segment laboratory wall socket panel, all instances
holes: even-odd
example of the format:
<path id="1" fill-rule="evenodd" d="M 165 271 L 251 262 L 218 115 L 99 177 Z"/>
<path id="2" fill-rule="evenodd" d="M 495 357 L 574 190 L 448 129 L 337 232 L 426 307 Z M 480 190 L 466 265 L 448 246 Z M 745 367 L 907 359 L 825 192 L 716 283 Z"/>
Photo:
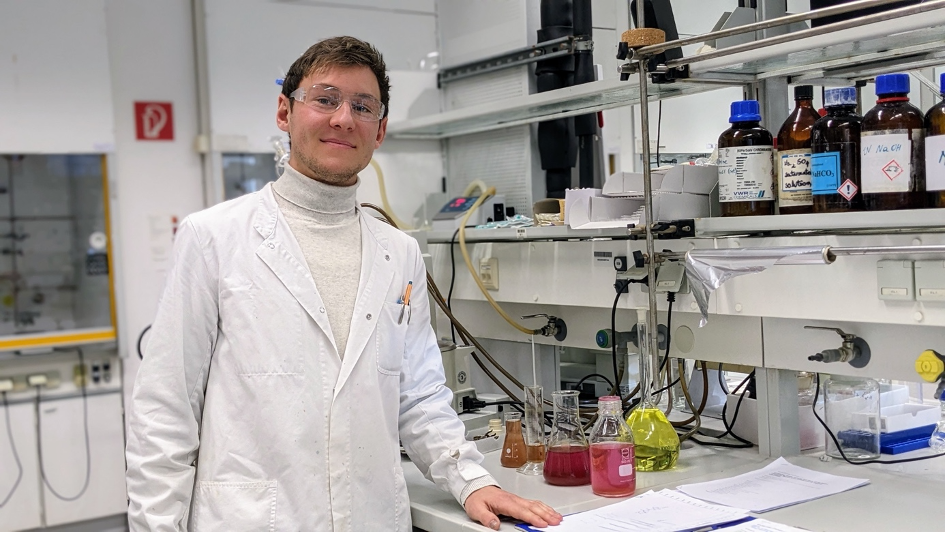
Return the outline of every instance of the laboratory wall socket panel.
<path id="1" fill-rule="evenodd" d="M 882 300 L 915 300 L 914 275 L 914 260 L 879 260 L 877 265 L 878 297 Z"/>
<path id="2" fill-rule="evenodd" d="M 499 281 L 498 258 L 485 258 L 480 259 L 479 268 L 479 275 L 484 287 L 490 290 L 499 290 Z"/>
<path id="3" fill-rule="evenodd" d="M 940 260 L 921 260 L 915 261 L 914 273 L 915 277 L 915 286 L 916 300 L 922 301 L 941 302 L 945 302 L 945 261 Z"/>

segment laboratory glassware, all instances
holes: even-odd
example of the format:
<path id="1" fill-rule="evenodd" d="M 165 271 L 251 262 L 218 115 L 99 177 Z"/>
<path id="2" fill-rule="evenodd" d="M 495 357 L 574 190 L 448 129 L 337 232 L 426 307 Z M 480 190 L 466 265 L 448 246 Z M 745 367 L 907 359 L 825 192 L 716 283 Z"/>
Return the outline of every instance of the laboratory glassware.
<path id="1" fill-rule="evenodd" d="M 510 468 L 517 468 L 525 464 L 526 460 L 526 447 L 521 428 L 521 413 L 514 411 L 508 411 L 505 416 L 506 421 L 505 436 L 500 462 L 503 467 Z"/>
<path id="2" fill-rule="evenodd" d="M 929 109 L 924 118 L 925 132 L 925 162 L 927 201 L 929 207 L 945 207 L 945 73 L 941 73 L 940 78 L 940 86 L 942 101 Z"/>
<path id="3" fill-rule="evenodd" d="M 597 495 L 607 497 L 624 497 L 632 495 L 636 487 L 634 444 L 630 429 L 622 418 L 622 405 L 621 398 L 617 396 L 605 396 L 598 399 L 598 418 L 591 431 L 590 439 L 591 477 L 592 491 Z"/>
<path id="4" fill-rule="evenodd" d="M 552 395 L 554 412 L 553 425 L 550 437 L 543 470 L 544 478 L 547 483 L 554 485 L 576 486 L 590 483 L 590 463 L 588 445 L 579 416 L 578 399 L 579 391 L 554 391 Z"/>
<path id="5" fill-rule="evenodd" d="M 856 114 L 857 104 L 857 87 L 828 88 L 824 94 L 826 115 L 815 122 L 812 132 L 812 184 L 814 212 L 835 212 L 863 210 L 862 189 L 860 178 L 860 138 L 862 117 Z"/>
<path id="6" fill-rule="evenodd" d="M 795 107 L 782 125 L 777 136 L 778 209 L 780 214 L 799 214 L 812 212 L 811 178 L 811 129 L 820 116 L 813 106 L 813 85 L 799 85 L 794 88 Z"/>
<path id="7" fill-rule="evenodd" d="M 826 423 L 829 430 L 836 438 L 840 445 L 839 450 L 830 434 L 826 435 L 826 452 L 829 457 L 841 458 L 844 454 L 848 459 L 857 460 L 874 459 L 880 456 L 880 390 L 879 383 L 873 379 L 833 375 L 823 383 Z"/>
<path id="8" fill-rule="evenodd" d="M 524 386 L 525 429 L 526 463 L 516 470 L 520 473 L 528 475 L 542 475 L 545 458 L 544 427 L 544 412 L 542 386 Z"/>
<path id="9" fill-rule="evenodd" d="M 732 102 L 729 122 L 733 125 L 721 134 L 718 141 L 718 156 L 719 190 L 722 216 L 740 216 L 773 215 L 776 197 L 774 183 L 774 139 L 770 132 L 763 128 L 760 124 L 761 117 L 759 103 L 756 99 Z"/>
<path id="10" fill-rule="evenodd" d="M 638 322 L 637 326 L 640 352 L 640 368 L 641 402 L 631 413 L 626 421 L 632 433 L 635 450 L 636 470 L 646 472 L 666 470 L 674 467 L 678 459 L 680 447 L 679 437 L 662 410 L 657 407 L 659 399 L 658 394 L 654 395 L 652 391 L 657 390 L 660 382 L 659 357 L 655 353 L 651 354 L 648 348 L 649 339 L 646 321 L 646 310 L 638 310 Z"/>

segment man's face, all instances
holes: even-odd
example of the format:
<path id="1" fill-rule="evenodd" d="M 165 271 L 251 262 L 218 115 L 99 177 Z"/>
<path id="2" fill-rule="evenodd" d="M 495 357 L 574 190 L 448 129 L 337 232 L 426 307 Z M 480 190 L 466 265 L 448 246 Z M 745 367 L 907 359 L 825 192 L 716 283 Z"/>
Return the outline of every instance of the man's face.
<path id="1" fill-rule="evenodd" d="M 280 93 L 276 120 L 278 127 L 289 134 L 291 142 L 289 165 L 303 174 L 329 185 L 348 186 L 356 183 L 358 173 L 370 163 L 374 150 L 380 147 L 386 133 L 387 117 L 378 122 L 359 120 L 352 112 L 350 103 L 346 101 L 333 113 L 320 112 L 299 101 L 294 101 L 290 109 L 288 97 Z M 355 67 L 333 67 L 311 73 L 302 80 L 298 88 L 307 89 L 317 84 L 336 87 L 346 95 L 366 94 L 380 100 L 380 92 L 377 79 L 368 67 L 359 66 Z"/>

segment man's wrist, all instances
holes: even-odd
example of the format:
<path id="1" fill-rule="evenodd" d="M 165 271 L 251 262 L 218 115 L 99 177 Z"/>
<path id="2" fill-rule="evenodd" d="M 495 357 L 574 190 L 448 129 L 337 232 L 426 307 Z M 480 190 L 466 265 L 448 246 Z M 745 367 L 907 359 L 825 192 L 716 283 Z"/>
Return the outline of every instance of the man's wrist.
<path id="1" fill-rule="evenodd" d="M 482 488 L 493 486 L 499 487 L 499 485 L 491 475 L 486 475 L 474 479 L 467 483 L 463 489 L 460 496 L 460 502 L 463 507 L 465 507 L 465 503 L 468 497 L 474 492 Z"/>

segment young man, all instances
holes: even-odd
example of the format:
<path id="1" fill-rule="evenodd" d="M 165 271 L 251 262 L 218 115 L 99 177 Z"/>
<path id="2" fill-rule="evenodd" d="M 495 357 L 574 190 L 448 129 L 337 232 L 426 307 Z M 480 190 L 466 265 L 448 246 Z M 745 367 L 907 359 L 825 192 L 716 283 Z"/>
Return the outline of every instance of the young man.
<path id="1" fill-rule="evenodd" d="M 520 518 L 540 527 L 559 523 L 561 516 L 542 502 L 525 500 L 500 489 L 480 464 L 483 456 L 464 438 L 464 426 L 452 410 L 437 343 L 430 324 L 424 264 L 415 240 L 361 212 L 356 206 L 357 173 L 366 167 L 386 135 L 389 83 L 381 56 L 371 45 L 347 36 L 318 42 L 291 66 L 278 101 L 276 123 L 291 139 L 290 159 L 281 178 L 260 191 L 188 216 L 176 234 L 175 257 L 134 389 L 127 449 L 130 528 L 134 530 L 411 530 L 411 518 L 397 440 L 426 477 L 458 498 L 472 519 L 498 530 L 500 514 Z M 406 306 L 402 299 L 412 283 L 412 296 Z"/>

